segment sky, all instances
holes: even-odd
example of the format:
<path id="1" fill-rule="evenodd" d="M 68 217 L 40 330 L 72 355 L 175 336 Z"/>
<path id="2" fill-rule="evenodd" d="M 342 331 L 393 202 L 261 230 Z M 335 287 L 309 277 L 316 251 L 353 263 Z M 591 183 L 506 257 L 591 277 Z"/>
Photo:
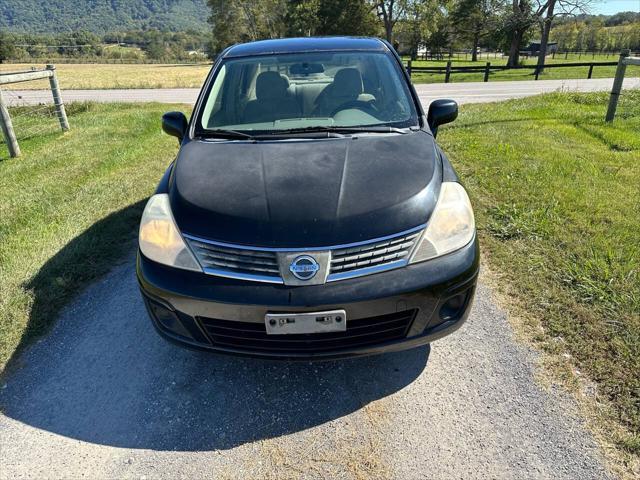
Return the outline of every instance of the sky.
<path id="1" fill-rule="evenodd" d="M 595 0 L 590 8 L 591 14 L 606 14 L 608 15 L 624 11 L 631 11 L 640 12 L 640 0 L 607 0 L 601 1 Z"/>

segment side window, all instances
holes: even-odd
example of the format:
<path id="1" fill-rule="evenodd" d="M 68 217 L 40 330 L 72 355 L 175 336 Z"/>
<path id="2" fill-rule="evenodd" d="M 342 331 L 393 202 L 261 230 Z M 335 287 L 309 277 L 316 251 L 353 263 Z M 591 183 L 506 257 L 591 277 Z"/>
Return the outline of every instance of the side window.
<path id="1" fill-rule="evenodd" d="M 222 102 L 223 98 L 222 89 L 226 75 L 226 65 L 223 65 L 217 75 L 213 84 L 205 106 L 202 117 L 202 128 L 208 128 L 211 123 L 210 119 L 220 112 L 222 108 Z"/>

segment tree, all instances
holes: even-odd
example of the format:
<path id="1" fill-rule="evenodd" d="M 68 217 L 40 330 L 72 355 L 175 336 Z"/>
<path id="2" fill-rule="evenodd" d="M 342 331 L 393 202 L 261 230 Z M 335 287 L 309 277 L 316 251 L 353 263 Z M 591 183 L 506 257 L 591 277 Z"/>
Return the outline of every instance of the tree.
<path id="1" fill-rule="evenodd" d="M 236 2 L 219 0 L 208 0 L 211 13 L 208 20 L 212 27 L 213 33 L 211 45 L 211 53 L 216 54 L 220 52 L 228 46 L 240 41 L 244 34 L 241 22 L 237 21 L 240 15 L 240 9 Z"/>
<path id="2" fill-rule="evenodd" d="M 290 36 L 335 35 L 375 35 L 377 31 L 376 20 L 375 16 L 366 0 L 288 0 L 286 17 L 287 33 Z"/>
<path id="3" fill-rule="evenodd" d="M 289 0 L 287 8 L 286 21 L 288 35 L 293 36 L 311 36 L 316 35 L 321 23 L 321 21 L 318 15 L 320 8 L 320 0 Z"/>
<path id="4" fill-rule="evenodd" d="M 535 24 L 541 13 L 533 10 L 532 0 L 512 0 L 512 5 L 511 12 L 506 16 L 505 30 L 508 34 L 510 38 L 510 43 L 509 54 L 507 62 L 507 67 L 517 67 L 519 63 L 519 56 L 523 39 L 528 30 Z"/>
<path id="5" fill-rule="evenodd" d="M 400 18 L 406 13 L 409 1 L 405 0 L 375 0 L 374 4 L 379 18 L 382 20 L 385 32 L 385 38 L 389 43 L 393 44 L 393 30 L 399 18 Z"/>
<path id="6" fill-rule="evenodd" d="M 243 15 L 241 17 L 245 24 L 250 36 L 250 40 L 257 40 L 263 38 L 275 38 L 284 36 L 284 20 L 286 13 L 286 2 L 282 0 L 236 0 Z"/>
<path id="7" fill-rule="evenodd" d="M 640 12 L 625 11 L 617 13 L 611 16 L 604 21 L 604 26 L 608 27 L 611 26 L 625 25 L 632 24 L 640 22 Z"/>
<path id="8" fill-rule="evenodd" d="M 15 51 L 14 43 L 14 38 L 8 34 L 0 30 L 0 64 L 13 56 Z"/>
<path id="9" fill-rule="evenodd" d="M 439 10 L 437 15 L 432 20 L 429 35 L 425 38 L 425 42 L 432 52 L 440 53 L 444 51 L 447 47 L 451 45 L 451 25 L 450 18 L 443 11 Z"/>
<path id="10" fill-rule="evenodd" d="M 498 23 L 499 19 L 498 15 L 503 5 L 503 1 L 499 0 L 458 0 L 451 14 L 452 20 L 452 26 L 457 34 L 472 44 L 472 61 L 477 61 L 477 52 L 481 39 L 494 31 Z"/>
<path id="11" fill-rule="evenodd" d="M 432 42 L 438 43 L 435 37 L 444 36 L 444 44 L 448 43 L 448 20 L 447 13 L 449 0 L 423 0 L 406 2 L 405 10 L 403 17 L 399 19 L 393 31 L 394 41 L 401 37 L 403 45 L 407 46 L 412 59 L 416 59 L 419 48 L 427 44 L 432 48 L 435 46 Z"/>
<path id="12" fill-rule="evenodd" d="M 367 0 L 319 0 L 318 16 L 319 22 L 317 33 L 319 35 L 356 35 L 365 36 L 376 35 L 378 30 L 375 16 Z"/>
<path id="13" fill-rule="evenodd" d="M 238 42 L 251 41 L 268 38 L 275 38 L 284 36 L 286 32 L 285 25 L 285 18 L 287 11 L 287 0 L 208 0 L 211 14 L 208 20 L 213 30 L 213 39 L 211 47 L 212 53 L 217 53 L 228 46 Z"/>
<path id="14" fill-rule="evenodd" d="M 148 32 L 146 36 L 146 40 L 143 45 L 142 48 L 148 58 L 155 60 L 160 60 L 166 57 L 167 49 L 163 37 L 160 31 L 153 29 Z"/>
<path id="15" fill-rule="evenodd" d="M 548 0 L 546 7 L 546 14 L 542 24 L 540 48 L 538 53 L 537 70 L 539 74 L 543 71 L 546 57 L 546 54 L 550 31 L 555 14 L 555 9 L 557 0 Z"/>
<path id="16" fill-rule="evenodd" d="M 538 57 L 537 66 L 538 72 L 542 72 L 544 68 L 548 43 L 551 30 L 554 19 L 559 15 L 567 17 L 576 15 L 579 13 L 585 13 L 592 0 L 548 0 L 545 2 L 538 0 L 539 7 L 546 3 L 544 11 L 545 13 L 543 21 L 542 19 L 541 40 Z"/>
<path id="17" fill-rule="evenodd" d="M 534 24 L 541 24 L 541 45 L 538 58 L 539 72 L 544 66 L 549 36 L 554 18 L 560 13 L 564 16 L 571 16 L 581 12 L 585 12 L 592 0 L 512 0 L 512 11 L 507 20 L 507 29 L 510 33 L 511 43 L 507 65 L 513 67 L 517 66 L 519 59 L 519 53 L 524 35 Z"/>

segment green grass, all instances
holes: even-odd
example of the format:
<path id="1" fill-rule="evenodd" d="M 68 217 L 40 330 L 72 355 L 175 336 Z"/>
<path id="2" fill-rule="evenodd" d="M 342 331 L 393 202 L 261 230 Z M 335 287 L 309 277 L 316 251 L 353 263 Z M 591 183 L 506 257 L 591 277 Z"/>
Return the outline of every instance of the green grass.
<path id="1" fill-rule="evenodd" d="M 54 128 L 21 141 L 22 157 L 9 160 L 5 145 L 0 143 L 0 310 L 0 372 L 17 349 L 48 328 L 63 305 L 76 293 L 90 282 L 107 271 L 128 251 L 137 233 L 137 225 L 144 199 L 152 193 L 166 167 L 177 152 L 177 142 L 160 131 L 160 116 L 169 106 L 156 104 L 140 105 L 128 104 L 122 105 L 72 104 L 67 107 L 72 131 L 65 134 Z M 56 125 L 44 109 L 39 115 L 26 117 L 26 122 Z"/>
<path id="2" fill-rule="evenodd" d="M 529 315 L 540 320 L 547 346 L 570 354 L 581 372 L 598 384 L 600 393 L 614 404 L 618 421 L 632 434 L 616 440 L 621 447 L 635 454 L 639 453 L 640 413 L 640 133 L 640 91 L 626 91 L 621 99 L 618 118 L 611 125 L 603 122 L 608 94 L 553 94 L 496 104 L 463 106 L 459 120 L 442 129 L 439 140 L 469 189 L 475 206 L 483 250 L 508 286 L 508 291 Z"/>

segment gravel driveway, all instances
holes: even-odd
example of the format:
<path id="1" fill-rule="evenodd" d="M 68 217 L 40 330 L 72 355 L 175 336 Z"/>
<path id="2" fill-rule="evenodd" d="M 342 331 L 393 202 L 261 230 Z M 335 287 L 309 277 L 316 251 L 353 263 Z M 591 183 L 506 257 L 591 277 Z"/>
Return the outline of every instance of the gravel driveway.
<path id="1" fill-rule="evenodd" d="M 18 366 L 0 386 L 0 477 L 5 478 L 265 478 L 535 478 L 600 479 L 608 477 L 593 439 L 572 412 L 573 402 L 561 392 L 543 389 L 534 381 L 537 354 L 516 342 L 505 315 L 496 305 L 487 286 L 481 283 L 471 318 L 460 331 L 428 348 L 355 360 L 309 364 L 244 359 L 187 351 L 166 343 L 152 330 L 136 287 L 133 253 L 127 262 L 84 292 L 63 314 L 51 334 L 24 353 Z"/>

